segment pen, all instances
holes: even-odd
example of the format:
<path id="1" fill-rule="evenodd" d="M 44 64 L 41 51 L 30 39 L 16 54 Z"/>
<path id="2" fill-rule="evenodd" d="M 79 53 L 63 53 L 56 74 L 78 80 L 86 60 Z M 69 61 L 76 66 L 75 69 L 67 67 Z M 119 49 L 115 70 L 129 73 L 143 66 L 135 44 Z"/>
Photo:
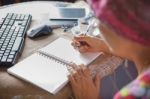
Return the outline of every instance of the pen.
<path id="1" fill-rule="evenodd" d="M 90 23 L 92 24 L 89 24 L 86 31 L 83 35 L 84 36 L 86 36 L 89 32 L 90 31 L 94 28 L 95 20 L 94 20 Z M 85 41 L 84 41 L 80 41 L 80 46 L 86 46 L 84 45 L 89 46 Z"/>
<path id="2" fill-rule="evenodd" d="M 92 20 L 92 21 L 88 26 L 86 32 L 83 34 L 86 35 L 90 32 L 89 31 L 93 32 L 91 31 L 94 27 L 95 29 L 95 26 L 96 20 Z"/>

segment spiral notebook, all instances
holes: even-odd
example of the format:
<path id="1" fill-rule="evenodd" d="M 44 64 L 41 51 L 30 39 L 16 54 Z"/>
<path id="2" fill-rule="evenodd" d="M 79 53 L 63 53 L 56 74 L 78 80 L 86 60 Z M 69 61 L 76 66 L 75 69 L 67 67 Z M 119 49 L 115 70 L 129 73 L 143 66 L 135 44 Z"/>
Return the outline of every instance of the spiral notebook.
<path id="1" fill-rule="evenodd" d="M 91 53 L 81 54 L 71 46 L 71 41 L 63 38 L 58 38 L 53 42 L 49 44 L 45 47 L 38 50 L 33 54 L 28 57 L 22 61 L 13 66 L 7 70 L 9 74 L 11 74 L 19 78 L 27 81 L 49 92 L 53 94 L 55 94 L 63 87 L 67 84 L 68 80 L 67 75 L 68 77 L 69 73 L 67 69 L 68 64 L 71 62 L 73 62 L 77 64 L 83 64 L 87 65 L 92 62 L 95 58 L 99 56 L 102 53 Z"/>

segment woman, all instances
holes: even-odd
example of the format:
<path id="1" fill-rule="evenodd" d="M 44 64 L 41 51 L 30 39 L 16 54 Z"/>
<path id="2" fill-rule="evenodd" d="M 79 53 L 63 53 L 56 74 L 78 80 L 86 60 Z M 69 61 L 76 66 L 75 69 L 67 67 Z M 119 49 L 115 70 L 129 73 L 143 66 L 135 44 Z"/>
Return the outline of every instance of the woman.
<path id="1" fill-rule="evenodd" d="M 139 76 L 132 82 L 117 93 L 114 97 L 114 99 L 150 99 L 150 12 L 149 14 L 150 8 L 150 1 L 148 0 L 90 0 L 89 3 L 93 9 L 97 18 L 99 19 L 100 23 L 100 24 L 99 28 L 101 32 L 101 36 L 104 40 L 104 41 L 90 37 L 85 36 L 75 37 L 73 41 L 73 46 L 79 50 L 81 52 L 95 52 L 102 51 L 104 52 L 113 54 L 121 57 L 126 58 L 134 62 L 138 71 Z M 93 79 L 91 76 L 90 70 L 81 68 L 77 68 L 75 73 L 69 76 L 69 78 L 73 91 L 74 95 L 76 99 L 101 99 L 99 95 L 100 90 L 100 76 L 98 73 Z M 82 45 L 81 42 L 85 42 L 87 44 Z M 83 68 L 83 65 L 79 66 Z"/>

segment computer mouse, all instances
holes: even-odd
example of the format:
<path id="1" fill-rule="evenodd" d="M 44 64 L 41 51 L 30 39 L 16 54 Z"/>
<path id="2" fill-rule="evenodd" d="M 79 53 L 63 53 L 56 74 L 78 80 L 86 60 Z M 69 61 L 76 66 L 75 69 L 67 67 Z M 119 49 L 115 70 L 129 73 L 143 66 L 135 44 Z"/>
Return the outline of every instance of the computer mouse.
<path id="1" fill-rule="evenodd" d="M 52 33 L 52 28 L 48 26 L 45 24 L 41 24 L 39 25 L 38 25 L 32 28 L 27 31 L 27 36 L 31 38 L 35 38 L 43 35 L 47 35 Z"/>

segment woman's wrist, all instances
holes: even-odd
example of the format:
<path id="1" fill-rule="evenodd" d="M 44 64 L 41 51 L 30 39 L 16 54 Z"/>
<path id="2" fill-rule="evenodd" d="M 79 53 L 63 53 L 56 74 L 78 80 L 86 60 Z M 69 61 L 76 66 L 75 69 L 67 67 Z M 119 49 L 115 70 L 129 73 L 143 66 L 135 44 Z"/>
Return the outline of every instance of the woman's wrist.
<path id="1" fill-rule="evenodd" d="M 99 52 L 103 52 L 108 54 L 112 54 L 111 53 L 107 45 L 102 41 L 101 46 L 100 44 Z"/>

